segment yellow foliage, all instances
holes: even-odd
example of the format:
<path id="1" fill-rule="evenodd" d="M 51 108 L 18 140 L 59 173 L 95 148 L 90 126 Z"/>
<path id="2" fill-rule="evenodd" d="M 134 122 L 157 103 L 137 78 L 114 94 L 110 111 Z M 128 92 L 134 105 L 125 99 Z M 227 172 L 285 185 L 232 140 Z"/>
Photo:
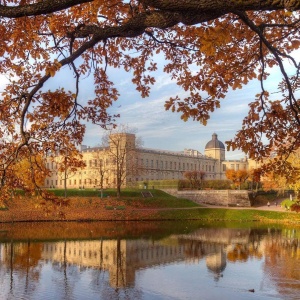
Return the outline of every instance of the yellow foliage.
<path id="1" fill-rule="evenodd" d="M 23 148 L 28 149 L 27 157 L 36 152 L 46 154 L 57 151 L 65 145 L 82 143 L 86 121 L 105 127 L 114 123 L 117 116 L 110 114 L 109 109 L 120 95 L 111 77 L 114 69 L 119 68 L 127 72 L 141 97 L 148 97 L 156 81 L 158 67 L 162 66 L 163 71 L 183 89 L 181 96 L 171 95 L 165 105 L 165 109 L 180 113 L 183 121 L 191 119 L 206 125 L 212 113 L 220 106 L 220 102 L 230 90 L 240 89 L 254 79 L 260 80 L 260 89 L 250 105 L 248 114 L 234 140 L 227 143 L 228 147 L 245 151 L 250 157 L 258 159 L 271 156 L 274 146 L 286 142 L 287 137 L 293 141 L 284 150 L 276 149 L 279 156 L 292 151 L 300 147 L 299 133 L 300 129 L 299 109 L 300 104 L 295 92 L 299 90 L 299 56 L 297 51 L 300 46 L 299 13 L 300 6 L 299 1 L 208 1 L 200 0 L 158 1 L 95 0 L 83 3 L 79 1 L 23 1 L 11 0 L 2 2 L 0 32 L 0 73 L 5 75 L 8 80 L 0 99 L 0 137 L 6 140 L 0 144 L 0 160 L 4 169 L 2 175 L 7 177 L 8 171 L 20 158 L 19 153 Z M 83 99 L 81 79 L 91 75 L 94 80 L 91 89 L 92 99 Z M 279 66 L 283 81 L 273 82 L 269 92 L 265 84 L 270 72 Z M 66 81 L 71 90 L 67 91 L 62 88 L 66 84 L 65 79 L 55 81 L 51 79 L 56 76 L 63 67 L 67 74 Z M 12 177 L 5 184 L 15 187 Z M 49 80 L 55 84 L 46 92 Z M 18 161 L 19 167 L 23 170 L 22 162 Z M 286 60 L 290 62 L 287 71 Z"/>
<path id="2" fill-rule="evenodd" d="M 38 156 L 32 156 L 28 158 L 25 158 L 17 162 L 14 166 L 14 175 L 16 178 L 20 187 L 25 188 L 23 189 L 34 191 L 37 186 L 43 186 L 46 176 L 47 175 L 43 159 L 40 155 Z"/>

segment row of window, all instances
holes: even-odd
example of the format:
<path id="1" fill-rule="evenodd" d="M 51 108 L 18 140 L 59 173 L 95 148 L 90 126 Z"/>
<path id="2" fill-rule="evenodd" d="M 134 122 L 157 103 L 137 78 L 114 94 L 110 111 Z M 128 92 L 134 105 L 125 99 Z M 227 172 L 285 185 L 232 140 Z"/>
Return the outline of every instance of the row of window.
<path id="1" fill-rule="evenodd" d="M 103 167 L 105 162 L 105 165 L 107 165 L 109 164 L 109 160 L 107 159 L 104 161 L 105 160 L 99 159 L 94 159 L 87 161 L 88 160 L 84 160 L 85 165 L 91 167 Z M 57 164 L 54 162 L 47 163 L 47 168 L 52 170 L 57 169 Z M 87 163 L 88 161 L 88 165 Z"/>
<path id="2" fill-rule="evenodd" d="M 96 185 L 100 184 L 100 180 L 96 179 L 78 179 L 80 180 L 74 179 L 68 179 L 67 181 L 69 185 L 78 185 L 76 184 L 83 185 L 93 185 L 98 186 Z M 47 186 L 58 186 L 58 180 L 51 180 L 47 179 Z M 105 184 L 109 184 L 109 182 L 108 178 L 105 178 L 104 182 Z M 64 180 L 60 180 L 59 183 L 60 186 L 62 186 L 64 182 Z M 113 183 L 115 184 L 116 183 L 116 179 L 113 179 Z"/>
<path id="3" fill-rule="evenodd" d="M 155 164 L 154 160 L 150 160 L 146 159 L 144 162 L 144 159 L 141 159 L 141 166 L 143 167 L 150 168 L 154 168 L 154 163 L 156 168 L 158 169 L 162 169 L 177 170 L 184 170 L 182 171 L 188 170 L 186 171 L 193 170 L 197 170 L 197 164 L 195 163 L 186 163 L 167 161 L 162 161 L 156 160 Z M 207 165 L 202 164 L 202 166 L 199 162 L 198 166 L 198 170 L 201 171 L 212 172 L 216 171 L 214 165 L 210 165 L 206 164 Z"/>
<path id="4" fill-rule="evenodd" d="M 230 164 L 230 169 L 238 171 L 239 169 L 240 171 L 240 164 Z M 247 169 L 246 163 L 245 165 L 244 163 L 241 167 L 245 170 Z M 226 165 L 224 164 L 223 164 L 223 170 L 225 173 L 226 169 Z"/>
<path id="5" fill-rule="evenodd" d="M 154 160 L 142 159 L 141 160 L 141 167 L 152 168 L 154 168 L 154 164 L 157 170 L 158 169 L 181 170 L 186 171 L 184 170 L 190 171 L 194 170 L 210 172 L 214 172 L 215 170 L 214 165 L 205 164 L 198 164 L 198 169 L 196 163 L 186 163 L 167 161 L 162 161 L 156 160 L 154 163 Z M 84 159 L 84 163 L 89 167 L 97 167 L 101 168 L 101 167 L 109 165 L 109 159 L 104 160 L 100 159 L 93 159 L 88 161 Z M 57 169 L 57 165 L 53 162 L 49 163 L 48 161 L 47 166 L 47 168 L 52 170 Z"/>

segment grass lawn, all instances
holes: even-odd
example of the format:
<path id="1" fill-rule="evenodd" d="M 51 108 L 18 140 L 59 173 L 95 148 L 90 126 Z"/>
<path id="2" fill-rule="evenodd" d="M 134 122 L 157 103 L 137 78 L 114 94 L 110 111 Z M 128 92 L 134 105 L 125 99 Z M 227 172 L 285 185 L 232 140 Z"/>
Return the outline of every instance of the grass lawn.
<path id="1" fill-rule="evenodd" d="M 121 198 L 116 198 L 116 194 L 115 190 L 105 190 L 103 193 L 104 197 L 100 198 L 100 192 L 96 190 L 68 190 L 68 199 L 63 198 L 64 190 L 50 190 L 63 201 L 62 205 L 52 205 L 48 202 L 38 200 L 34 197 L 27 197 L 20 195 L 6 201 L 6 210 L 0 211 L 0 222 L 35 221 L 130 221 L 159 220 L 199 220 L 217 222 L 217 221 L 236 222 L 252 222 L 256 221 L 268 223 L 280 223 L 300 225 L 300 214 L 293 212 L 279 212 L 254 209 L 236 209 L 203 207 L 187 199 L 180 199 L 165 193 L 159 190 L 149 190 L 153 197 L 143 197 L 142 192 L 146 190 L 123 189 Z"/>

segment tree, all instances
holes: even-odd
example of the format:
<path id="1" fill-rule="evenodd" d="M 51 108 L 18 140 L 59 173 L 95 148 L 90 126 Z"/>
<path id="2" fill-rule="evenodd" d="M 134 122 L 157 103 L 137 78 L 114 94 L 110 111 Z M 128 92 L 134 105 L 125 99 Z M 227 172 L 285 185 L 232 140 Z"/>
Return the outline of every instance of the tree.
<path id="1" fill-rule="evenodd" d="M 213 111 L 220 107 L 220 103 L 230 89 L 238 89 L 255 79 L 260 81 L 261 89 L 249 107 L 249 114 L 244 119 L 242 128 L 227 145 L 233 149 L 240 148 L 252 158 L 261 159 L 270 155 L 273 146 L 277 147 L 277 155 L 286 159 L 286 154 L 300 146 L 299 132 L 300 122 L 299 113 L 300 103 L 295 92 L 299 89 L 299 56 L 296 51 L 299 47 L 299 16 L 300 2 L 287 0 L 277 1 L 163 0 L 43 0 L 7 0 L 0 3 L 1 31 L 0 52 L 0 73 L 5 74 L 6 82 L 0 100 L 0 160 L 1 186 L 2 190 L 14 187 L 8 177 L 14 161 L 22 159 L 23 154 L 33 152 L 41 155 L 50 151 L 55 153 L 62 143 L 68 145 L 82 143 L 86 120 L 104 127 L 113 124 L 117 116 L 109 114 L 107 110 L 118 97 L 118 91 L 109 77 L 111 68 L 122 68 L 132 76 L 132 80 L 142 97 L 147 97 L 155 80 L 155 73 L 157 69 L 156 54 L 164 55 L 165 61 L 163 71 L 169 74 L 188 94 L 183 99 L 173 94 L 165 105 L 166 109 L 179 112 L 185 122 L 189 117 L 205 125 Z M 68 68 L 73 75 L 75 87 L 65 90 L 61 81 L 54 91 L 46 87 L 59 72 Z M 79 81 L 88 74 L 93 74 L 95 97 L 83 103 L 80 99 Z M 272 68 L 279 68 L 283 79 L 272 85 L 279 96 L 275 98 L 274 90 L 267 90 L 266 83 Z M 281 172 L 288 170 L 289 163 L 280 168 Z M 284 143 L 288 138 L 293 142 L 288 145 Z"/>
<path id="2" fill-rule="evenodd" d="M 257 193 L 259 186 L 259 185 L 261 181 L 261 170 L 258 168 L 254 168 L 256 169 L 251 169 L 249 172 L 249 179 L 251 183 L 251 190 L 253 190 L 253 186 L 255 183 L 255 190 Z"/>
<path id="3" fill-rule="evenodd" d="M 63 148 L 65 149 L 60 149 L 60 156 L 56 157 L 55 155 L 52 159 L 54 159 L 56 164 L 58 165 L 57 171 L 64 182 L 64 193 L 65 199 L 67 196 L 67 179 L 68 179 L 75 175 L 75 173 L 78 169 L 82 169 L 86 166 L 82 159 L 82 156 L 76 148 Z"/>
<path id="4" fill-rule="evenodd" d="M 16 162 L 14 169 L 14 173 L 20 189 L 21 187 L 23 190 L 31 192 L 33 190 L 35 190 L 36 186 L 43 186 L 46 177 L 48 173 L 46 167 L 44 159 L 40 156 L 32 156 L 25 158 L 20 161 Z M 33 177 L 36 180 L 32 180 Z"/>
<path id="5" fill-rule="evenodd" d="M 299 199 L 300 195 L 300 176 L 299 172 L 300 168 L 300 148 L 292 153 L 288 159 L 292 166 L 296 171 L 293 178 L 287 178 L 288 186 L 289 188 L 294 190 L 295 194 L 296 194 L 298 199 Z"/>
<path id="6" fill-rule="evenodd" d="M 288 189 L 294 190 L 295 194 L 299 197 L 300 185 L 299 181 L 300 177 L 299 173 L 300 167 L 300 148 L 290 154 L 287 160 L 291 167 L 290 173 L 287 174 L 278 172 L 273 172 L 272 170 L 268 170 L 264 175 L 262 179 L 263 187 L 266 190 L 276 190 L 280 194 L 284 194 L 284 191 Z M 273 160 L 279 160 L 276 156 Z"/>
<path id="7" fill-rule="evenodd" d="M 197 189 L 201 188 L 202 182 L 205 176 L 205 172 L 203 171 L 199 171 L 193 170 L 195 171 L 188 171 L 184 172 L 184 176 L 190 183 L 191 188 L 193 189 Z"/>
<path id="8" fill-rule="evenodd" d="M 284 191 L 288 188 L 288 184 L 286 178 L 273 172 L 267 172 L 262 178 L 262 183 L 263 189 L 267 191 L 271 191 L 272 190 L 277 191 L 278 194 L 284 194 Z"/>
<path id="9" fill-rule="evenodd" d="M 125 181 L 129 182 L 133 181 L 136 174 L 140 171 L 139 168 L 138 153 L 137 149 L 141 144 L 141 140 L 135 138 L 134 130 L 129 128 L 128 126 L 122 125 L 117 128 L 109 130 L 107 134 L 103 138 L 102 142 L 104 147 L 107 147 L 109 152 L 110 168 L 111 175 L 113 176 L 114 180 L 117 190 L 117 197 L 119 198 L 121 194 L 121 188 Z"/>
<path id="10" fill-rule="evenodd" d="M 227 169 L 226 171 L 226 175 L 227 179 L 232 180 L 232 181 L 235 185 L 239 187 L 239 189 L 241 188 L 241 184 L 245 182 L 249 176 L 249 174 L 247 170 L 241 170 Z"/>
<path id="11" fill-rule="evenodd" d="M 92 156 L 94 161 L 94 164 L 92 168 L 92 174 L 90 175 L 90 179 L 93 180 L 95 181 L 93 182 L 98 182 L 98 178 L 99 180 L 99 186 L 101 190 L 101 198 L 103 195 L 104 181 L 107 177 L 109 172 L 109 165 L 108 160 L 104 154 L 99 150 L 95 152 L 94 152 Z"/>

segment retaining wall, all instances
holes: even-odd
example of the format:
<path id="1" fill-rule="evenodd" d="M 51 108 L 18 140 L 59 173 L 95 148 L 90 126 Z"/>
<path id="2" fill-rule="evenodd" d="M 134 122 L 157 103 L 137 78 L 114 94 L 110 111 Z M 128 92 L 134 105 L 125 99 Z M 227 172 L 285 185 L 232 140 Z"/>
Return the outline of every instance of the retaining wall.
<path id="1" fill-rule="evenodd" d="M 193 190 L 179 191 L 175 189 L 164 189 L 164 191 L 179 198 L 185 198 L 193 201 L 200 204 L 206 204 L 222 206 L 234 206 L 249 207 L 251 206 L 252 194 L 251 192 L 243 190 Z"/>

